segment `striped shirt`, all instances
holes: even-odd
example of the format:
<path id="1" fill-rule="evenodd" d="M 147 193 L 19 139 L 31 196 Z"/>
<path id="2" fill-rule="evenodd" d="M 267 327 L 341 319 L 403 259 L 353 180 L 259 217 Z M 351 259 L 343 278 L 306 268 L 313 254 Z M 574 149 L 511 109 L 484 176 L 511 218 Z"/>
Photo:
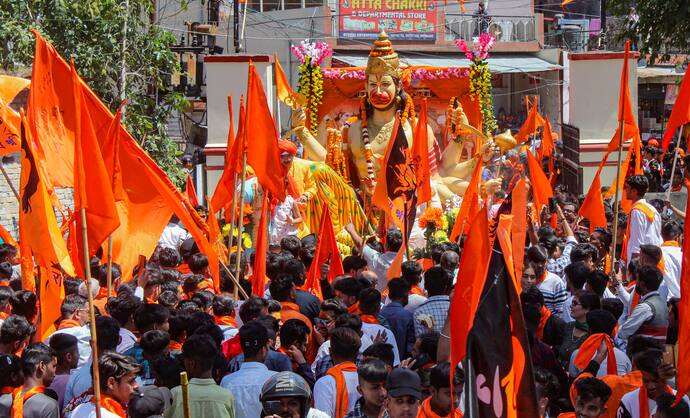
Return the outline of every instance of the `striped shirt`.
<path id="1" fill-rule="evenodd" d="M 546 308 L 550 310 L 553 315 L 560 316 L 563 311 L 565 302 L 568 297 L 568 293 L 564 282 L 560 277 L 553 273 L 547 271 L 547 276 L 537 287 L 544 297 L 544 301 Z"/>

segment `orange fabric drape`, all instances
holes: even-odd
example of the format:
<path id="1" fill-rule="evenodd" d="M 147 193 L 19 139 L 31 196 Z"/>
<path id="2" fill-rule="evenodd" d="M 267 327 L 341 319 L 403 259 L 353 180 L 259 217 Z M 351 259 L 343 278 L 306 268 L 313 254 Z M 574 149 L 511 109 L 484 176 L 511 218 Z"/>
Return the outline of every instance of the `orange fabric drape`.
<path id="1" fill-rule="evenodd" d="M 540 314 L 541 314 L 540 319 L 537 330 L 536 331 L 536 336 L 541 340 L 543 340 L 545 327 L 548 321 L 548 320 L 552 315 L 551 311 L 544 306 L 541 307 Z"/>
<path id="2" fill-rule="evenodd" d="M 216 316 L 214 317 L 216 325 L 220 325 L 231 326 L 235 328 L 239 328 L 235 318 L 231 317 L 233 316 L 226 315 L 222 316 Z"/>
<path id="3" fill-rule="evenodd" d="M 611 337 L 605 334 L 593 334 L 584 341 L 580 347 L 577 355 L 575 356 L 574 363 L 580 370 L 584 370 L 592 359 L 603 340 L 607 347 L 607 374 L 612 375 L 617 375 L 617 368 L 615 354 L 613 348 L 613 343 Z"/>
<path id="4" fill-rule="evenodd" d="M 361 315 L 361 319 L 363 323 L 374 324 L 380 324 L 380 323 L 376 316 L 372 315 Z"/>
<path id="5" fill-rule="evenodd" d="M 104 409 L 122 418 L 126 418 L 127 415 L 123 406 L 116 400 L 112 396 L 102 394 L 100 401 L 100 406 Z"/>
<path id="6" fill-rule="evenodd" d="M 13 396 L 11 416 L 13 418 L 23 418 L 23 413 L 24 403 L 28 400 L 33 396 L 37 394 L 45 392 L 45 386 L 40 385 L 28 390 L 22 395 L 23 389 L 23 385 L 13 391 Z"/>
<path id="7" fill-rule="evenodd" d="M 620 142 L 620 133 L 621 125 L 623 128 L 623 141 L 639 136 L 640 132 L 635 119 L 635 113 L 637 106 L 633 107 L 629 89 L 629 77 L 628 73 L 630 53 L 630 42 L 628 39 L 625 44 L 624 53 L 624 61 L 621 75 L 619 101 L 618 116 L 619 125 L 613 137 L 608 146 L 608 151 L 611 152 L 618 149 Z"/>
<path id="8" fill-rule="evenodd" d="M 343 418 L 348 414 L 349 400 L 349 396 L 344 375 L 344 372 L 357 372 L 357 366 L 351 362 L 343 362 L 331 368 L 327 371 L 326 375 L 331 376 L 335 379 L 336 404 L 335 413 L 335 418 Z"/>

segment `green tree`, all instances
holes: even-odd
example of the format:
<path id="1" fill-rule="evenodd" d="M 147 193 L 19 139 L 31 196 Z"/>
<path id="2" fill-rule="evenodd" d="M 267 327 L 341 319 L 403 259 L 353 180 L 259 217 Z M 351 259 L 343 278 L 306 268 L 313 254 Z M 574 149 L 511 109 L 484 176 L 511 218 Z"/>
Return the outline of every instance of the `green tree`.
<path id="1" fill-rule="evenodd" d="M 167 85 L 171 74 L 180 69 L 170 46 L 177 42 L 171 32 L 149 23 L 152 1 L 144 0 L 0 0 L 0 66 L 6 71 L 31 66 L 34 50 L 34 38 L 29 29 L 35 28 L 52 43 L 65 59 L 73 58 L 81 76 L 112 111 L 116 110 L 123 96 L 128 100 L 125 115 L 125 125 L 145 149 L 176 183 L 182 183 L 182 173 L 178 163 L 176 145 L 166 133 L 167 120 L 173 112 L 183 109 L 187 105 L 184 96 L 171 90 Z M 123 58 L 126 70 L 126 85 L 124 95 L 121 91 L 121 74 Z M 126 47 L 122 48 L 124 36 Z"/>
<path id="2" fill-rule="evenodd" d="M 615 34 L 618 39 L 629 38 L 633 40 L 633 45 L 637 39 L 637 49 L 643 53 L 649 53 L 655 58 L 659 56 L 665 59 L 669 58 L 671 52 L 690 53 L 690 13 L 690 2 L 686 0 L 608 0 L 608 5 L 612 14 L 619 17 L 622 21 L 615 30 Z"/>

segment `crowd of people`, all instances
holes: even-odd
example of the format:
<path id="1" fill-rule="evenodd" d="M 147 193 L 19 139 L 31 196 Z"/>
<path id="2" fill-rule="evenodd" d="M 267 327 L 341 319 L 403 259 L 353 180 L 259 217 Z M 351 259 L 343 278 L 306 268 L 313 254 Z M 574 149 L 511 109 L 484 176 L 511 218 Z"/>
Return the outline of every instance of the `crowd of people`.
<path id="1" fill-rule="evenodd" d="M 354 243 L 353 253 L 342 260 L 344 274 L 330 281 L 328 263 L 319 267 L 322 299 L 303 289 L 317 247 L 317 237 L 288 235 L 271 247 L 266 263 L 267 288 L 263 298 L 252 294 L 252 274 L 248 258 L 230 253 L 229 270 L 222 269 L 219 288 L 215 290 L 207 259 L 181 225 L 169 223 L 153 256 L 133 272 L 134 279 L 124 283 L 117 263 L 112 266 L 113 295 L 108 295 L 108 268 L 97 255 L 91 260 L 92 282 L 76 278 L 64 278 L 65 293 L 55 331 L 42 341 L 36 333 L 37 295 L 21 288 L 16 247 L 0 244 L 0 417 L 55 418 L 94 418 L 98 407 L 102 417 L 184 417 L 187 408 L 191 417 L 340 417 L 463 417 L 465 377 L 461 363 L 454 370 L 449 361 L 448 311 L 458 278 L 463 243 L 437 242 L 431 246 L 432 265 L 425 268 L 415 260 L 404 261 L 399 276 L 389 280 L 386 275 L 403 243 L 401 231 L 389 228 L 383 242 L 362 239 L 351 225 L 345 228 Z M 674 405 L 675 364 L 677 356 L 678 316 L 682 256 L 680 210 L 650 203 L 644 198 L 652 183 L 649 176 L 628 176 L 624 188 L 633 205 L 628 216 L 620 214 L 614 247 L 612 201 L 605 202 L 609 227 L 591 230 L 577 215 L 580 199 L 557 188 L 554 210 L 556 222 L 529 223 L 520 297 L 531 354 L 540 417 L 688 418 L 688 398 Z M 92 354 L 88 291 L 94 300 L 97 359 Z M 240 270 L 239 284 L 250 297 L 234 297 L 238 290 L 228 271 Z M 98 363 L 100 403 L 95 405 L 93 362 Z M 187 372 L 189 384 L 181 387 L 180 372 Z M 690 165 L 688 159 L 679 163 L 679 172 Z M 543 219 L 554 219 L 546 208 Z"/>

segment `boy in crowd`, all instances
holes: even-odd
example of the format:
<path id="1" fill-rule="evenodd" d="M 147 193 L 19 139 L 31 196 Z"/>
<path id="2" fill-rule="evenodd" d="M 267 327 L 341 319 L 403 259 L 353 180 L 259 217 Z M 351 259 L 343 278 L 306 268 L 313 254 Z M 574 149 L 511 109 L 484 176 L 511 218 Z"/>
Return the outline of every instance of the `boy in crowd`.
<path id="1" fill-rule="evenodd" d="M 358 375 L 358 385 L 357 390 L 361 396 L 357 401 L 352 412 L 347 415 L 347 418 L 378 418 L 383 410 L 387 394 L 385 384 L 389 372 L 385 363 L 377 359 L 368 359 L 359 366 L 357 371 Z"/>

